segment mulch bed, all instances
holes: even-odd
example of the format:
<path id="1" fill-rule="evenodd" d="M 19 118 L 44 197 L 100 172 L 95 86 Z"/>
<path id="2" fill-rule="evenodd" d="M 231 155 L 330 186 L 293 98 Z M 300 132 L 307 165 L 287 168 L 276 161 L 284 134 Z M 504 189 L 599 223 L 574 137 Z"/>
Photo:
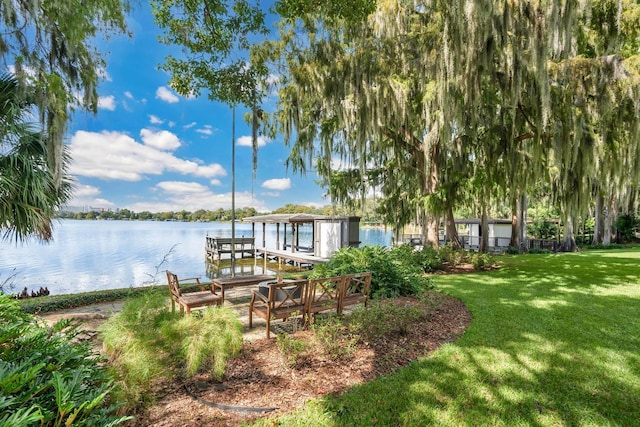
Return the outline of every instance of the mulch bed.
<path id="1" fill-rule="evenodd" d="M 465 330 L 471 322 L 471 315 L 462 302 L 445 295 L 438 294 L 438 305 L 430 310 L 424 319 L 409 324 L 405 331 L 358 343 L 356 350 L 346 359 L 336 359 L 325 353 L 312 331 L 296 331 L 291 337 L 306 343 L 308 349 L 292 364 L 279 350 L 275 338 L 246 341 L 240 356 L 229 362 L 223 382 L 214 382 L 206 374 L 191 379 L 184 383 L 163 384 L 156 403 L 140 412 L 127 426 L 233 426 L 261 417 L 281 414 L 303 406 L 308 400 L 332 393 L 341 393 L 353 386 L 389 374 L 415 360 L 428 355 L 444 343 L 455 341 Z M 420 301 L 414 298 L 396 298 L 393 303 L 401 305 L 419 305 Z M 242 407 L 246 410 L 220 409 L 220 405 Z M 274 408 L 270 411 L 261 411 L 261 408 Z"/>

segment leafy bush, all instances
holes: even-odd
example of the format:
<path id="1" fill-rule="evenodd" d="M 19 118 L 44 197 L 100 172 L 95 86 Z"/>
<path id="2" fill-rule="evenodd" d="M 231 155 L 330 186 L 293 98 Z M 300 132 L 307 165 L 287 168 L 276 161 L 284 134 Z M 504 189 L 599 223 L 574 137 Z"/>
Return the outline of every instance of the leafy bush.
<path id="1" fill-rule="evenodd" d="M 475 270 L 488 270 L 492 268 L 496 263 L 495 257 L 493 255 L 486 253 L 473 253 L 471 256 L 471 262 Z"/>
<path id="2" fill-rule="evenodd" d="M 370 271 L 372 275 L 372 283 L 371 292 L 374 297 L 389 297 L 415 294 L 432 286 L 430 279 L 425 276 L 422 267 L 417 263 L 415 254 L 409 245 L 401 245 L 388 249 L 378 246 L 364 246 L 360 248 L 343 248 L 335 252 L 328 263 L 316 266 L 309 277 L 315 278 L 335 276 Z"/>
<path id="3" fill-rule="evenodd" d="M 316 322 L 312 324 L 312 328 L 315 332 L 315 336 L 318 341 L 327 355 L 334 359 L 345 359 L 350 357 L 357 349 L 357 338 L 348 332 L 346 327 L 337 315 L 330 315 L 325 317 L 316 319 Z"/>
<path id="4" fill-rule="evenodd" d="M 640 220 L 634 214 L 631 213 L 627 214 L 622 214 L 618 216 L 614 224 L 615 227 L 618 231 L 624 242 L 632 242 L 635 238 L 635 233 L 638 228 L 640 228 Z"/>
<path id="5" fill-rule="evenodd" d="M 614 249 L 623 249 L 627 246 L 620 244 L 613 243 L 609 244 L 605 244 L 599 243 L 594 245 L 590 245 L 586 248 L 590 249 L 603 250 Z"/>
<path id="6" fill-rule="evenodd" d="M 424 316 L 424 312 L 420 308 L 412 306 L 397 306 L 392 301 L 386 300 L 379 300 L 373 302 L 368 308 L 356 307 L 346 320 L 350 330 L 357 336 L 364 340 L 368 340 L 395 333 L 405 334 L 407 325 L 420 319 Z"/>
<path id="7" fill-rule="evenodd" d="M 467 260 L 468 253 L 462 249 L 454 249 L 451 245 L 446 245 L 439 249 L 439 254 L 440 258 L 444 263 L 448 263 L 451 267 L 455 267 Z"/>
<path id="8" fill-rule="evenodd" d="M 0 294 L 0 426 L 55 425 L 93 426 L 98 425 L 118 425 L 131 417 L 116 417 L 117 406 L 112 400 L 113 381 L 102 364 L 102 359 L 93 352 L 89 344 L 76 344 L 72 342 L 78 331 L 69 327 L 69 321 L 60 321 L 52 327 L 42 326 L 34 316 L 22 311 L 16 301 Z"/>
<path id="9" fill-rule="evenodd" d="M 442 270 L 444 265 L 442 259 L 438 250 L 430 246 L 423 246 L 421 250 L 418 251 L 414 251 L 414 258 L 417 263 L 422 267 L 424 272 L 432 272 L 438 270 Z"/>
<path id="10" fill-rule="evenodd" d="M 510 246 L 506 248 L 505 253 L 507 254 L 516 255 L 520 253 L 519 249 L 518 248 L 513 246 Z"/>
<path id="11" fill-rule="evenodd" d="M 286 360 L 287 366 L 292 367 L 296 365 L 298 361 L 300 356 L 307 348 L 306 342 L 299 340 L 295 339 L 294 337 L 288 334 L 278 334 L 276 337 L 276 344 L 279 350 Z"/>
<path id="12" fill-rule="evenodd" d="M 235 313 L 228 307 L 208 308 L 183 317 L 179 312 L 171 313 L 165 292 L 151 291 L 126 301 L 121 311 L 106 321 L 101 328 L 105 349 L 110 357 L 123 399 L 133 406 L 145 403 L 150 397 L 154 385 L 163 379 L 172 379 L 178 375 L 193 376 L 200 368 L 207 368 L 216 379 L 223 375 L 227 360 L 239 353 L 242 342 L 242 325 Z"/>

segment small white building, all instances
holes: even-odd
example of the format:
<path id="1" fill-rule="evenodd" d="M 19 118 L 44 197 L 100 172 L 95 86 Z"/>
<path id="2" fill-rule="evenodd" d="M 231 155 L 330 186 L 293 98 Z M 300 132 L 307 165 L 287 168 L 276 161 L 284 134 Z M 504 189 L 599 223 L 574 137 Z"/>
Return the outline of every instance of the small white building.
<path id="1" fill-rule="evenodd" d="M 270 214 L 243 218 L 242 222 L 252 222 L 252 236 L 259 242 L 256 232 L 256 224 L 262 224 L 262 247 L 256 248 L 256 253 L 263 254 L 267 257 L 278 257 L 302 264 L 313 264 L 325 262 L 332 256 L 334 252 L 344 247 L 358 247 L 360 243 L 359 236 L 360 217 L 350 216 L 330 216 L 307 214 Z M 266 224 L 276 224 L 276 248 L 266 248 Z M 311 244 L 304 245 L 300 244 L 299 234 L 300 226 L 312 224 L 312 233 Z M 281 228 L 283 232 L 281 237 Z"/>
<path id="2" fill-rule="evenodd" d="M 509 246 L 511 239 L 512 224 L 511 220 L 505 219 L 487 219 L 488 227 L 488 248 L 492 250 L 502 250 Z M 484 231 L 481 227 L 481 219 L 456 219 L 455 223 L 458 229 L 458 233 L 462 244 L 465 249 L 478 249 L 480 245 L 480 241 Z"/>

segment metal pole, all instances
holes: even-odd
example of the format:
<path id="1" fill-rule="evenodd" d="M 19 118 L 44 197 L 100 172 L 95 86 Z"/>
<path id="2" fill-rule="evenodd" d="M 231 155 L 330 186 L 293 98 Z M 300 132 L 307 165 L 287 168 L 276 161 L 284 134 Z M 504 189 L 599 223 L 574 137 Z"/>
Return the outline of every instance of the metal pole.
<path id="1" fill-rule="evenodd" d="M 235 277 L 235 209 L 235 104 L 232 107 L 232 173 L 232 197 L 231 220 L 232 220 L 231 227 L 231 277 Z"/>

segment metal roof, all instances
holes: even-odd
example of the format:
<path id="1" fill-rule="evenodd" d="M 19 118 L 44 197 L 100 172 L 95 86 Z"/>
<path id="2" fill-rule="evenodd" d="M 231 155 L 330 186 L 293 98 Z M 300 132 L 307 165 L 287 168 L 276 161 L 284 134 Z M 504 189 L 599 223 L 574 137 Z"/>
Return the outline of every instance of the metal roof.
<path id="1" fill-rule="evenodd" d="M 261 223 L 312 223 L 317 220 L 336 221 L 346 220 L 350 218 L 357 218 L 359 217 L 336 216 L 331 216 L 308 214 L 269 214 L 265 215 L 261 215 L 242 218 L 242 222 Z"/>

